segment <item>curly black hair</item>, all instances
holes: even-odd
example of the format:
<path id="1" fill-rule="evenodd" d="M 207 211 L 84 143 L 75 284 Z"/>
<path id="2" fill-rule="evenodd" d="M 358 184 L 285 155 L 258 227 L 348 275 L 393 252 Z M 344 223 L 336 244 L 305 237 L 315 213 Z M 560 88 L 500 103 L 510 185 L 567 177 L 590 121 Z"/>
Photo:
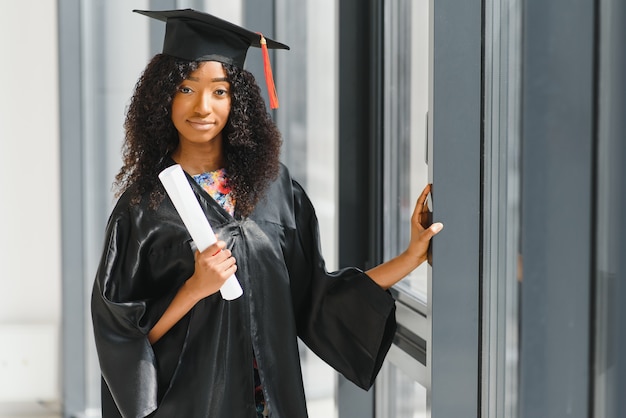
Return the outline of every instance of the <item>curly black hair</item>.
<path id="1" fill-rule="evenodd" d="M 148 64 L 137 83 L 127 111 L 124 125 L 125 131 L 125 141 L 123 147 L 123 165 L 116 177 L 114 185 L 118 196 L 127 190 L 133 194 L 131 200 L 135 205 L 147 194 L 151 208 L 156 208 L 166 194 L 158 178 L 158 173 L 168 165 L 168 156 L 177 148 L 179 138 L 171 118 L 171 104 L 180 84 L 199 66 L 199 62 L 182 60 L 163 54 L 157 54 Z M 236 202 L 237 212 L 242 216 L 248 216 L 273 180 L 278 176 L 280 149 L 282 142 L 280 132 L 268 113 L 258 85 L 250 72 L 228 64 L 223 64 L 231 89 L 231 108 L 229 118 L 223 132 L 223 147 L 225 167 L 228 177 L 228 184 Z"/>

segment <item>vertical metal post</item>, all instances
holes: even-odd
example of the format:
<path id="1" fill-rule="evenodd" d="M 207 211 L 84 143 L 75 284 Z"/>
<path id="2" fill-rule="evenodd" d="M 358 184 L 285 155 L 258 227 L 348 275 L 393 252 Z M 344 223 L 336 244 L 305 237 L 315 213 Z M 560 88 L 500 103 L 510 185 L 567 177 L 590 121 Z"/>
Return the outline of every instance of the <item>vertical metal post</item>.
<path id="1" fill-rule="evenodd" d="M 623 357 L 626 347 L 626 308 L 624 301 L 626 297 L 626 222 L 624 215 L 626 208 L 626 141 L 626 118 L 626 55 L 622 42 L 626 34 L 626 4 L 619 0 L 599 0 L 598 57 L 598 104 L 597 177 L 595 185 L 597 192 L 595 270 L 594 274 L 595 296 L 594 340 L 593 399 L 593 418 L 616 418 L 626 416 L 626 399 L 623 395 L 626 390 L 626 362 Z"/>
<path id="2" fill-rule="evenodd" d="M 523 39 L 522 122 L 522 250 L 523 280 L 521 285 L 520 416 L 524 418 L 589 417 L 589 389 L 591 273 L 593 265 L 594 148 L 595 4 L 594 0 L 554 1 L 529 0 L 524 2 Z"/>
<path id="3" fill-rule="evenodd" d="M 86 337 L 86 318 L 82 314 L 86 309 L 84 278 L 84 241 L 83 228 L 84 224 L 83 167 L 82 115 L 81 24 L 81 0 L 58 0 L 59 36 L 59 89 L 60 99 L 61 217 L 62 245 L 62 354 L 61 358 L 63 413 L 65 417 L 72 417 L 83 412 L 87 406 L 86 363 L 85 347 Z"/>
<path id="4" fill-rule="evenodd" d="M 367 268 L 381 261 L 382 225 L 382 202 L 380 202 L 382 178 L 382 100 L 381 96 L 382 80 L 382 0 L 370 0 L 366 2 L 354 0 L 341 0 L 339 6 L 339 105 L 339 266 L 349 265 Z M 339 418 L 365 418 L 374 416 L 374 401 L 373 390 L 365 392 L 340 377 L 338 388 L 338 404 Z"/>
<path id="5" fill-rule="evenodd" d="M 452 0 L 431 0 L 430 69 L 431 84 L 429 90 L 429 178 L 433 185 L 433 220 L 444 222 L 445 228 L 432 243 L 433 261 L 428 280 L 428 294 L 431 335 L 427 352 L 427 364 L 431 371 L 430 408 L 432 418 L 479 416 L 480 393 L 479 368 L 480 339 L 479 335 L 481 218 L 482 62 L 482 3 L 478 0 L 459 2 Z"/>

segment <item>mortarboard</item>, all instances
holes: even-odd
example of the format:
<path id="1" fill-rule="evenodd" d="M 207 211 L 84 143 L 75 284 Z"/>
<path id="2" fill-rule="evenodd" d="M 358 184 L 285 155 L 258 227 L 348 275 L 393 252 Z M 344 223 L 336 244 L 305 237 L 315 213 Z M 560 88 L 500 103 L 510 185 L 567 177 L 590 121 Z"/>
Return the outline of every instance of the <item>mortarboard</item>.
<path id="1" fill-rule="evenodd" d="M 249 46 L 262 48 L 263 53 L 265 76 L 272 109 L 278 108 L 278 103 L 267 49 L 289 49 L 288 46 L 265 37 L 259 33 L 253 32 L 232 23 L 209 14 L 190 9 L 182 10 L 151 11 L 143 10 L 133 10 L 133 11 L 161 21 L 166 22 L 166 31 L 163 46 L 163 54 L 191 61 L 216 61 L 237 66 L 242 69 Z"/>

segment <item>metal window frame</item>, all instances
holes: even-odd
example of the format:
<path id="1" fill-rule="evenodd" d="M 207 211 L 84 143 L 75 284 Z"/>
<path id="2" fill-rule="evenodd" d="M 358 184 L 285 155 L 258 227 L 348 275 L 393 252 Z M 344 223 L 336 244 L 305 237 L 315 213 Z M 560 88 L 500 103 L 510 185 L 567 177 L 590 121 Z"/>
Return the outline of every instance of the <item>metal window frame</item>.
<path id="1" fill-rule="evenodd" d="M 588 417 L 590 413 L 590 380 L 592 297 L 591 273 L 594 265 L 594 169 L 596 62 L 596 0 L 545 2 L 541 0 L 526 0 L 523 4 L 522 143 L 522 253 L 523 273 L 521 287 L 520 374 L 519 387 L 520 417 Z"/>
<path id="2" fill-rule="evenodd" d="M 481 1 L 431 0 L 430 70 L 431 74 L 428 145 L 429 179 L 433 184 L 433 219 L 442 221 L 446 227 L 432 243 L 432 267 L 429 275 L 428 314 L 431 329 L 427 359 L 430 370 L 430 413 L 433 418 L 444 417 L 479 416 L 480 384 L 480 306 L 481 271 L 480 257 L 482 244 L 481 225 L 481 185 L 483 94 L 483 6 Z"/>
<path id="3" fill-rule="evenodd" d="M 65 417 L 75 416 L 87 408 L 86 348 L 85 343 L 87 339 L 86 328 L 87 319 L 81 314 L 86 311 L 84 272 L 84 238 L 83 234 L 84 214 L 83 174 L 82 109 L 82 79 L 80 46 L 81 38 L 81 14 L 80 0 L 58 0 L 59 36 L 59 65 L 61 189 L 62 277 L 62 323 L 61 378 L 63 413 Z"/>
<path id="4" fill-rule="evenodd" d="M 380 221 L 382 206 L 378 192 L 382 187 L 382 179 L 379 175 L 382 171 L 382 99 L 382 2 L 377 0 L 341 0 L 339 4 L 339 84 L 339 146 L 338 150 L 339 166 L 339 266 L 357 266 L 365 269 L 379 263 L 382 255 L 382 225 Z M 338 418 L 374 417 L 374 390 L 364 392 L 343 378 L 339 377 L 337 398 Z"/>
<path id="5" fill-rule="evenodd" d="M 626 245 L 626 221 L 623 215 L 626 208 L 626 170 L 623 165 L 626 160 L 626 120 L 623 116 L 626 112 L 626 56 L 622 44 L 626 31 L 626 4 L 618 0 L 599 0 L 599 28 L 598 108 L 597 177 L 595 185 L 597 190 L 596 231 L 596 263 L 594 271 L 595 300 L 593 390 L 593 418 L 618 418 L 626 415 L 626 399 L 622 395 L 626 389 L 626 363 L 620 355 L 626 348 L 626 322 L 618 319 L 626 317 L 626 308 L 622 301 L 626 298 L 626 261 L 623 256 Z"/>

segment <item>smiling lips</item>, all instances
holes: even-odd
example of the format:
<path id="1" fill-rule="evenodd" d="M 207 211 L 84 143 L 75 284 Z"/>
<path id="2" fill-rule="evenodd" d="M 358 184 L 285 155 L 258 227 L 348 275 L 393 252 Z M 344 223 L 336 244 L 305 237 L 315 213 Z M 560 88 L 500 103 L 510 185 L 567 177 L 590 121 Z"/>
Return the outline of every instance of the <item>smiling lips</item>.
<path id="1" fill-rule="evenodd" d="M 200 130 L 208 130 L 215 126 L 215 122 L 205 121 L 199 121 L 190 120 L 186 121 L 195 129 Z"/>

